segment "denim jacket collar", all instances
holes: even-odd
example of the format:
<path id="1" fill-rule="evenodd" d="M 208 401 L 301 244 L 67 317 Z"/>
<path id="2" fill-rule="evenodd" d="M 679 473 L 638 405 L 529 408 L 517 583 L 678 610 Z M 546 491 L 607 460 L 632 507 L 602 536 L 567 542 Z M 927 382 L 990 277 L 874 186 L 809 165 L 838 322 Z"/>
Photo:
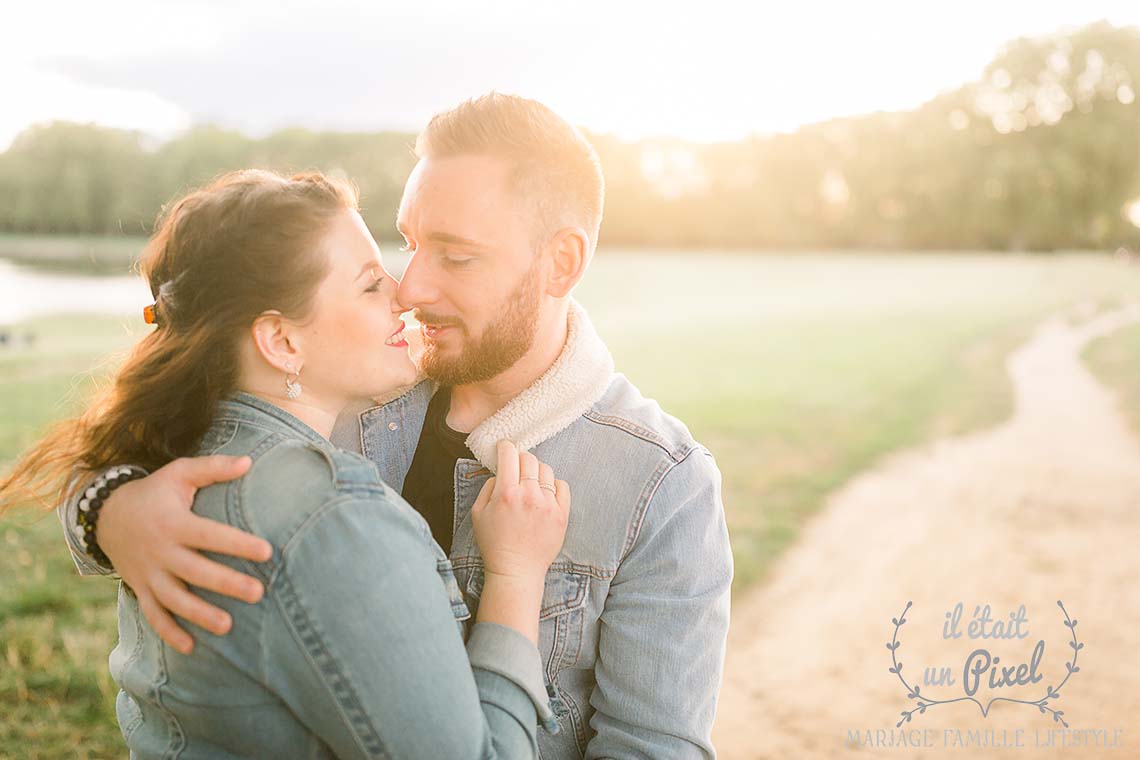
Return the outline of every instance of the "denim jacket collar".
<path id="1" fill-rule="evenodd" d="M 496 447 L 499 440 L 510 439 L 522 450 L 529 450 L 560 433 L 585 413 L 604 395 L 614 377 L 614 363 L 611 355 L 590 321 L 584 308 L 572 299 L 569 311 L 567 340 L 561 353 L 545 374 L 496 413 L 476 427 L 467 438 L 466 444 L 483 466 L 494 472 L 496 468 Z"/>
<path id="2" fill-rule="evenodd" d="M 307 424 L 298 418 L 281 408 L 252 394 L 242 391 L 238 391 L 220 402 L 215 419 L 236 419 L 276 430 L 326 447 L 330 445 L 328 439 L 322 436 Z"/>

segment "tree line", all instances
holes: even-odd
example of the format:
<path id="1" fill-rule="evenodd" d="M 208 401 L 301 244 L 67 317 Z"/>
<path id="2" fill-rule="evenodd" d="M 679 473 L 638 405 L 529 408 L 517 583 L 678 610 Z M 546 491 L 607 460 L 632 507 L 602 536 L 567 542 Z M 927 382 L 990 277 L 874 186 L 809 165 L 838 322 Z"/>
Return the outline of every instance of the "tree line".
<path id="1" fill-rule="evenodd" d="M 1140 245 L 1140 32 L 1102 22 L 1071 32 L 1009 42 L 988 66 L 980 79 L 938 96 L 914 110 L 837 119 L 784 133 L 708 145 L 661 137 L 630 142 L 603 134 L 587 134 L 599 152 L 608 182 L 602 238 L 605 244 L 695 247 L 1055 250 Z M 0 156 L 0 232 L 27 234 L 147 235 L 162 204 L 186 189 L 229 169 L 255 166 L 285 170 L 318 169 L 346 174 L 360 186 L 366 219 L 377 237 L 393 239 L 395 214 L 404 182 L 414 162 L 412 133 L 324 133 L 289 128 L 259 139 L 211 126 L 201 126 L 165 143 L 154 144 L 143 134 L 88 125 L 58 122 L 27 129 Z"/>

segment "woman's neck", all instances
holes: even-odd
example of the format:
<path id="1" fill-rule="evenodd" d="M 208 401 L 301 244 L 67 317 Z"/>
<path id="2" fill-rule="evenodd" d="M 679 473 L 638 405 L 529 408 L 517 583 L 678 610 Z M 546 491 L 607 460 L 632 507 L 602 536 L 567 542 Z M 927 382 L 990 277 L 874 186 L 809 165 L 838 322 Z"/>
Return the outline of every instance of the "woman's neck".
<path id="1" fill-rule="evenodd" d="M 343 404 L 339 405 L 320 402 L 314 399 L 306 399 L 303 394 L 301 398 L 295 399 L 289 399 L 283 394 L 266 393 L 264 390 L 243 388 L 242 390 L 282 409 L 303 422 L 324 438 L 329 439 L 338 416 Z"/>

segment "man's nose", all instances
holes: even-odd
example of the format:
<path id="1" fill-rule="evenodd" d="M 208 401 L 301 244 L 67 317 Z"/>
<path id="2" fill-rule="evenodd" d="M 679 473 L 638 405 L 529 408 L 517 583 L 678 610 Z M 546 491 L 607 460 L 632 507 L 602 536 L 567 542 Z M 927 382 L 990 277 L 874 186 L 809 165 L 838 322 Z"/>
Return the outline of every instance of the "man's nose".
<path id="1" fill-rule="evenodd" d="M 434 302 L 433 289 L 431 285 L 430 263 L 427 257 L 417 252 L 412 254 L 397 288 L 397 299 L 400 305 L 406 311 Z"/>

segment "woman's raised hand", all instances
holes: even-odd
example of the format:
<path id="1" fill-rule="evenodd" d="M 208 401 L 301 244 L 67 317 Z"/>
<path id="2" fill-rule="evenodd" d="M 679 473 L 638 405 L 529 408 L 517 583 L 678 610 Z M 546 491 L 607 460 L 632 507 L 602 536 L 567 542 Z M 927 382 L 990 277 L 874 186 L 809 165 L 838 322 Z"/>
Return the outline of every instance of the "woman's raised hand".
<path id="1" fill-rule="evenodd" d="M 562 547 L 568 522 L 571 499 L 569 487 L 565 481 L 555 479 L 552 468 L 528 452 L 521 453 L 512 442 L 504 440 L 499 442 L 497 450 L 497 474 L 485 483 L 472 509 L 474 530 L 487 574 L 519 578 L 542 578 Z"/>

